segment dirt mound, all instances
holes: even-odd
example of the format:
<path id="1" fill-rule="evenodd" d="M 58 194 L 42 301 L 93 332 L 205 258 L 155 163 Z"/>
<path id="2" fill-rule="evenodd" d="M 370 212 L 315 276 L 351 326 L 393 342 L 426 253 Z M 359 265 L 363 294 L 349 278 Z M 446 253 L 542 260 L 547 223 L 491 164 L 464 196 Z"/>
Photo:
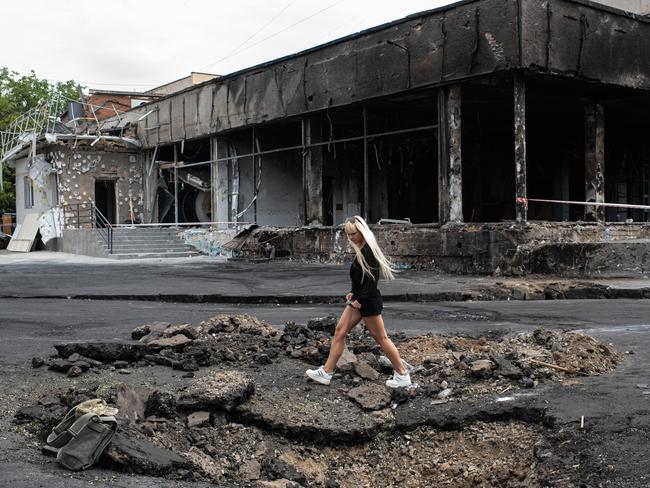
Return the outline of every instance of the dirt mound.
<path id="1" fill-rule="evenodd" d="M 600 374 L 611 370 L 622 361 L 622 356 L 615 350 L 611 344 L 604 344 L 585 334 L 577 332 L 557 332 L 548 330 L 538 329 L 524 339 L 529 343 L 543 347 L 545 354 L 541 359 L 567 369 L 589 375 Z"/>
<path id="2" fill-rule="evenodd" d="M 398 343 L 398 348 L 404 359 L 413 364 L 422 365 L 417 379 L 421 386 L 438 386 L 442 389 L 452 387 L 457 395 L 474 395 L 492 392 L 503 393 L 519 387 L 532 387 L 539 383 L 554 382 L 573 375 L 594 375 L 611 371 L 623 358 L 611 345 L 601 343 L 587 335 L 579 332 L 538 329 L 531 333 L 503 337 L 497 340 L 489 340 L 484 337 L 475 338 L 463 337 L 447 337 L 436 335 L 427 335 L 410 338 Z"/>

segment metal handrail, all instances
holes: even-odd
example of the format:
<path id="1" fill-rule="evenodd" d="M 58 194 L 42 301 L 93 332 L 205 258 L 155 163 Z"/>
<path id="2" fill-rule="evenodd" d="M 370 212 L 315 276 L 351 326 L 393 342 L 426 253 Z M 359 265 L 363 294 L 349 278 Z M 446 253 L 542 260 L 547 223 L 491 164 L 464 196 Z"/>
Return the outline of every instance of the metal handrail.
<path id="1" fill-rule="evenodd" d="M 64 204 L 62 206 L 64 213 L 64 224 L 66 228 L 75 228 L 80 229 L 87 224 L 94 225 L 93 222 L 92 212 L 91 208 L 86 208 L 79 204 Z"/>
<path id="2" fill-rule="evenodd" d="M 113 254 L 113 231 L 114 227 L 95 205 L 91 201 L 89 209 L 81 204 L 69 204 L 63 205 L 65 222 L 66 227 L 76 228 L 68 223 L 68 212 L 72 213 L 71 217 L 75 219 L 71 224 L 76 224 L 77 229 L 90 225 L 107 245 L 109 254 Z"/>
<path id="3" fill-rule="evenodd" d="M 108 247 L 108 253 L 111 254 L 113 253 L 113 226 L 105 216 L 101 212 L 93 202 L 92 207 L 94 211 L 94 227 L 98 233 L 106 243 Z"/>

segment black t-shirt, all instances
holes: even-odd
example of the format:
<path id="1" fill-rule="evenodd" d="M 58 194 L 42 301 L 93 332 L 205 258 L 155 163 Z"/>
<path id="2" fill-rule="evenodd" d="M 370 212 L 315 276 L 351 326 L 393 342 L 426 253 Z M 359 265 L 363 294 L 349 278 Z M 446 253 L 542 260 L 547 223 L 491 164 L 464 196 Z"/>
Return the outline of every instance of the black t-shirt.
<path id="1" fill-rule="evenodd" d="M 352 288 L 353 300 L 356 300 L 363 305 L 365 301 L 382 296 L 377 288 L 377 283 L 380 276 L 380 267 L 378 262 L 368 245 L 363 246 L 361 252 L 369 267 L 372 274 L 372 278 L 363 274 L 363 269 L 355 257 L 350 268 L 350 275 L 352 283 Z"/>

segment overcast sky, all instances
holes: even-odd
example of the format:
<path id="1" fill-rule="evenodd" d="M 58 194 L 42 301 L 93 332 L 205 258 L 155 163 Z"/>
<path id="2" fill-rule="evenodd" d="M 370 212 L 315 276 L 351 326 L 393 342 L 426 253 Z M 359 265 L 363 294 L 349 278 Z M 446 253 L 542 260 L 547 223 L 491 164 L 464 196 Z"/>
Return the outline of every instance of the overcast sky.
<path id="1" fill-rule="evenodd" d="M 0 67 L 7 67 L 22 74 L 34 70 L 39 77 L 56 81 L 75 80 L 90 88 L 143 91 L 188 75 L 192 71 L 226 74 L 311 47 L 364 29 L 454 2 L 450 0 L 234 0 L 110 0 L 102 2 L 86 0 L 7 0 L 0 3 L 0 11 L 3 23 L 0 33 Z"/>

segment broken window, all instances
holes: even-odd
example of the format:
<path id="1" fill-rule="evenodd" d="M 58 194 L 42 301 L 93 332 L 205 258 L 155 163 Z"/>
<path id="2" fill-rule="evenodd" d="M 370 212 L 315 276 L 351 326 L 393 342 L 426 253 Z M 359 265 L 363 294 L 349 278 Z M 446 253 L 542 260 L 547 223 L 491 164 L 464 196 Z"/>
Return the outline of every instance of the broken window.
<path id="1" fill-rule="evenodd" d="M 211 146 L 209 137 L 195 140 L 177 143 L 160 147 L 156 154 L 156 163 L 159 169 L 159 175 L 156 199 L 160 223 L 183 223 L 208 222 L 212 221 L 211 210 Z"/>
<path id="2" fill-rule="evenodd" d="M 604 112 L 605 116 L 605 198 L 606 202 L 650 206 L 650 143 L 647 138 L 650 131 L 650 100 L 627 94 L 618 99 L 605 104 Z M 606 212 L 606 220 L 613 222 L 646 222 L 650 221 L 650 211 L 644 209 L 608 208 Z"/>
<path id="3" fill-rule="evenodd" d="M 369 218 L 374 222 L 382 218 L 399 219 L 408 219 L 415 223 L 430 223 L 438 220 L 438 192 L 437 117 L 436 97 L 432 92 L 409 94 L 371 102 L 367 105 L 368 147 L 368 165 L 371 191 L 369 197 Z"/>
<path id="4" fill-rule="evenodd" d="M 23 177 L 24 189 L 24 200 L 25 208 L 28 209 L 33 208 L 34 204 L 34 190 L 33 183 L 29 176 Z"/>
<path id="5" fill-rule="evenodd" d="M 436 222 L 438 206 L 437 179 L 438 173 L 436 127 L 437 113 L 434 95 L 431 91 L 375 100 L 360 106 L 343 107 L 329 110 L 321 114 L 324 165 L 323 182 L 324 220 L 327 225 L 339 225 L 350 215 L 365 215 L 371 223 L 383 219 L 408 219 L 415 223 Z"/>
<path id="6" fill-rule="evenodd" d="M 322 129 L 322 140 L 324 144 L 322 148 L 323 168 L 323 187 L 324 219 L 326 225 L 338 225 L 344 222 L 347 217 L 353 215 L 361 215 L 364 195 L 363 113 L 360 106 L 328 110 L 320 115 L 320 125 Z"/>

